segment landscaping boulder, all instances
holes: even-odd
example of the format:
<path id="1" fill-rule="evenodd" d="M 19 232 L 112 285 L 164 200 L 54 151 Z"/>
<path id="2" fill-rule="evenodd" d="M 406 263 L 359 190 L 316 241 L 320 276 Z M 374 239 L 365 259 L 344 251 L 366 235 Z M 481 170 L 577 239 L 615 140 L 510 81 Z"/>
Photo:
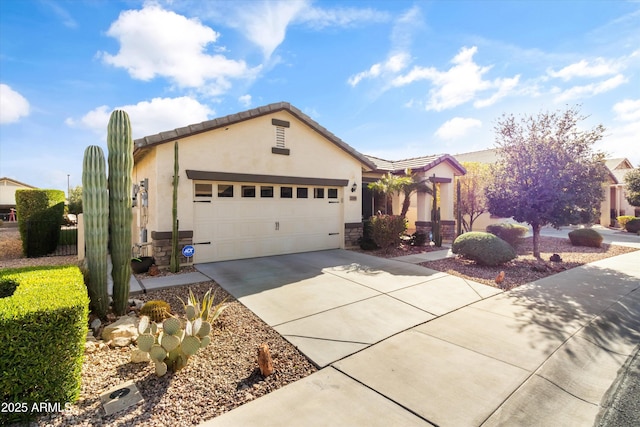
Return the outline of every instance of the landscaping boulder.
<path id="1" fill-rule="evenodd" d="M 138 338 L 138 331 L 137 327 L 138 323 L 138 319 L 133 316 L 122 316 L 113 323 L 104 327 L 102 334 L 102 339 L 107 342 L 114 341 L 119 338 L 127 338 L 132 341 Z"/>

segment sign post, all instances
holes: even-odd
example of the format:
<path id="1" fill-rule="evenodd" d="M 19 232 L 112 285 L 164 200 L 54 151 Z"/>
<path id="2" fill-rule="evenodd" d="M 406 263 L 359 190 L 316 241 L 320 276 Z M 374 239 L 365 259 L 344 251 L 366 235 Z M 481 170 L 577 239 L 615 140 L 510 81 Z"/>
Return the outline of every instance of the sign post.
<path id="1" fill-rule="evenodd" d="M 188 262 L 191 263 L 190 258 L 194 256 L 195 250 L 194 246 L 190 245 L 185 245 L 182 249 L 182 255 L 186 257 Z"/>

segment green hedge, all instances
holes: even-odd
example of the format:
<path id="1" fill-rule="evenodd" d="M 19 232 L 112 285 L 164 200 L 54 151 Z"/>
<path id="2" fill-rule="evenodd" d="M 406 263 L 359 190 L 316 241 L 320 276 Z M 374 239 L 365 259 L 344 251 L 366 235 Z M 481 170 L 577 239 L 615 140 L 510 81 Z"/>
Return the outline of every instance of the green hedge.
<path id="1" fill-rule="evenodd" d="M 487 226 L 486 231 L 490 233 L 495 235 L 508 243 L 514 248 L 520 243 L 528 231 L 527 227 L 521 225 L 508 223 L 500 223 L 498 224 L 494 224 Z"/>
<path id="2" fill-rule="evenodd" d="M 621 228 L 625 228 L 627 222 L 636 218 L 633 216 L 627 215 L 623 215 L 625 216 L 618 216 L 616 219 Z"/>
<path id="3" fill-rule="evenodd" d="M 398 246 L 401 242 L 401 237 L 407 228 L 407 222 L 405 218 L 401 216 L 387 215 L 380 215 L 371 217 L 371 237 L 375 244 L 384 250 L 388 251 Z"/>
<path id="4" fill-rule="evenodd" d="M 452 248 L 452 252 L 475 261 L 479 264 L 484 265 L 493 266 L 502 264 L 512 260 L 516 257 L 516 253 L 512 246 L 503 240 L 493 234 L 484 232 L 468 232 L 457 237 L 453 243 Z"/>
<path id="5" fill-rule="evenodd" d="M 601 247 L 603 239 L 602 235 L 596 231 L 592 229 L 584 228 L 586 229 L 580 229 L 574 230 L 568 233 L 569 238 L 573 246 Z"/>
<path id="6" fill-rule="evenodd" d="M 63 219 L 65 196 L 62 190 L 21 189 L 15 192 L 19 230 L 23 247 L 23 253 L 28 257 L 36 257 L 46 255 L 54 251 L 57 247 L 60 233 L 60 228 Z"/>
<path id="7" fill-rule="evenodd" d="M 640 232 L 640 218 L 636 218 L 629 220 L 625 225 L 625 230 L 632 233 L 636 233 Z"/>
<path id="8" fill-rule="evenodd" d="M 28 412 L 0 412 L 0 425 L 16 421 L 23 421 L 36 415 L 32 410 L 34 405 L 43 402 L 59 403 L 64 410 L 66 404 L 76 401 L 80 393 L 82 364 L 87 331 L 89 301 L 82 274 L 76 266 L 38 267 L 0 270 L 0 292 L 6 297 L 0 297 L 0 393 L 2 402 L 21 404 Z"/>

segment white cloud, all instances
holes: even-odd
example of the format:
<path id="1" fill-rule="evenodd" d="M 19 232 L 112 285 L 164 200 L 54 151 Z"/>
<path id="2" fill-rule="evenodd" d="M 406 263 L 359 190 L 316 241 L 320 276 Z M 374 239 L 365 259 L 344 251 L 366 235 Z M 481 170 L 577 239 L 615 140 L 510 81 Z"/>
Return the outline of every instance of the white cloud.
<path id="1" fill-rule="evenodd" d="M 385 62 L 372 65 L 368 70 L 355 74 L 348 79 L 348 82 L 351 86 L 355 86 L 365 79 L 376 78 L 385 75 L 393 75 L 403 70 L 408 65 L 410 58 L 407 52 L 399 52 L 389 57 Z"/>
<path id="2" fill-rule="evenodd" d="M 368 23 L 385 22 L 389 20 L 389 14 L 369 8 L 364 9 L 340 7 L 331 9 L 323 9 L 316 7 L 306 7 L 301 10 L 296 21 L 307 24 L 310 28 L 319 29 L 335 26 L 344 27 L 349 27 L 357 25 L 364 22 Z"/>
<path id="3" fill-rule="evenodd" d="M 469 131 L 473 129 L 482 127 L 482 123 L 479 119 L 456 117 L 447 121 L 436 130 L 435 136 L 443 140 L 448 140 L 457 139 L 468 134 Z"/>
<path id="4" fill-rule="evenodd" d="M 560 78 L 565 81 L 568 81 L 576 77 L 583 77 L 592 78 L 615 74 L 622 68 L 622 64 L 620 62 L 613 60 L 607 60 L 603 58 L 597 58 L 590 63 L 590 62 L 584 59 L 576 63 L 571 64 L 557 71 L 550 69 L 547 72 L 548 75 L 555 78 Z"/>
<path id="5" fill-rule="evenodd" d="M 150 101 L 143 101 L 133 105 L 120 106 L 116 108 L 127 112 L 131 122 L 133 138 L 138 138 L 204 121 L 215 113 L 207 106 L 190 97 L 180 97 L 178 98 L 155 98 Z M 69 118 L 64 122 L 70 126 L 88 128 L 101 135 L 105 135 L 110 115 L 113 110 L 109 106 L 103 105 L 89 112 L 78 120 Z"/>
<path id="6" fill-rule="evenodd" d="M 609 79 L 598 82 L 585 85 L 575 86 L 565 90 L 560 90 L 558 94 L 554 99 L 555 102 L 562 102 L 573 99 L 590 97 L 602 93 L 612 90 L 628 81 L 628 80 L 623 74 L 617 74 L 617 75 Z M 558 89 L 552 89 L 552 91 L 556 91 Z"/>
<path id="7" fill-rule="evenodd" d="M 613 105 L 613 110 L 617 115 L 616 119 L 622 121 L 636 121 L 640 122 L 640 99 L 632 100 L 634 99 L 626 99 L 617 103 Z"/>
<path id="8" fill-rule="evenodd" d="M 252 97 L 250 94 L 246 94 L 239 97 L 238 100 L 240 103 L 242 105 L 247 108 L 251 106 L 252 102 Z"/>
<path id="9" fill-rule="evenodd" d="M 479 108 L 493 104 L 499 99 L 505 97 L 518 85 L 519 75 L 511 78 L 499 78 L 492 80 L 486 80 L 482 77 L 491 70 L 492 66 L 480 66 L 473 61 L 473 57 L 477 51 L 476 46 L 470 48 L 464 47 L 450 62 L 454 65 L 446 71 L 440 71 L 433 67 L 427 67 L 415 66 L 409 73 L 396 77 L 391 85 L 399 87 L 423 80 L 430 80 L 433 86 L 430 90 L 426 109 L 440 111 L 458 106 L 474 99 L 480 92 L 497 89 L 496 93 L 485 99 L 476 101 L 475 106 Z"/>
<path id="10" fill-rule="evenodd" d="M 245 62 L 229 59 L 220 54 L 211 55 L 206 52 L 207 46 L 217 41 L 219 34 L 196 19 L 189 19 L 172 11 L 168 11 L 154 4 L 146 4 L 142 10 L 129 10 L 122 12 L 116 21 L 112 23 L 106 34 L 119 40 L 120 51 L 115 56 L 105 52 L 99 54 L 106 63 L 118 67 L 125 68 L 132 78 L 148 81 L 159 75 L 168 78 L 179 86 L 200 88 L 204 86 L 203 91 L 211 95 L 216 95 L 224 92 L 231 87 L 230 79 L 252 78 L 258 70 L 248 68 Z"/>
<path id="11" fill-rule="evenodd" d="M 5 124 L 17 122 L 23 117 L 29 116 L 30 111 L 30 105 L 26 98 L 6 84 L 0 84 L 0 124 Z"/>

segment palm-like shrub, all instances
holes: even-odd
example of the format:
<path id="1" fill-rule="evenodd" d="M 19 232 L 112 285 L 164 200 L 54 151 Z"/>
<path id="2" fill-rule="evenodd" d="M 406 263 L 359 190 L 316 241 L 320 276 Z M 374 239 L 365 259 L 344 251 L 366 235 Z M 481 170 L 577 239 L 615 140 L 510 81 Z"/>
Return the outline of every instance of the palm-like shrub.
<path id="1" fill-rule="evenodd" d="M 502 264 L 512 260 L 516 257 L 515 249 L 506 242 L 493 234 L 484 232 L 470 232 L 457 237 L 452 246 L 452 252 L 472 260 L 481 265 L 493 266 Z"/>

